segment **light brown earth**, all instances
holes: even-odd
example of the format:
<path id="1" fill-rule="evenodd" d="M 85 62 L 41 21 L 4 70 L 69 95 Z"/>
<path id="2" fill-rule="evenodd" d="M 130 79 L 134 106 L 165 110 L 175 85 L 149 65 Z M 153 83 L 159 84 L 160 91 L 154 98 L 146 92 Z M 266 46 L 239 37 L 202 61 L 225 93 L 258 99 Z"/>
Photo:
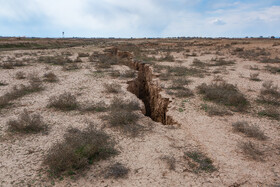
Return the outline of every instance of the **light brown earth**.
<path id="1" fill-rule="evenodd" d="M 17 72 L 22 71 L 27 74 L 36 73 L 41 77 L 47 72 L 53 71 L 59 78 L 59 83 L 43 83 L 44 90 L 39 92 L 30 94 L 16 100 L 12 104 L 0 110 L 0 186 L 125 186 L 275 186 L 280 185 L 280 120 L 259 116 L 258 113 L 264 106 L 256 101 L 264 82 L 271 80 L 280 87 L 280 78 L 279 74 L 280 62 L 268 63 L 260 62 L 263 57 L 275 59 L 280 56 L 280 41 L 276 39 L 238 39 L 234 40 L 224 39 L 144 39 L 142 40 L 90 40 L 83 46 L 69 47 L 63 46 L 59 49 L 1 48 L 0 53 L 0 64 L 10 61 L 9 57 L 24 61 L 26 66 L 7 69 L 0 68 L 0 81 L 9 84 L 0 88 L 0 96 L 4 95 L 16 85 L 27 84 L 27 79 L 19 80 L 14 77 Z M 138 101 L 144 107 L 144 103 L 132 93 L 127 90 L 133 78 L 111 77 L 110 72 L 118 70 L 122 72 L 131 68 L 136 67 L 141 71 L 148 68 L 149 74 L 138 73 L 148 79 L 148 89 L 152 89 L 152 95 L 153 102 L 155 115 L 154 119 L 162 122 L 157 122 L 137 111 L 141 117 L 138 122 L 148 129 L 136 137 L 132 137 L 106 124 L 102 117 L 105 113 L 91 112 L 83 113 L 77 110 L 65 112 L 47 107 L 49 98 L 67 92 L 74 94 L 82 105 L 91 102 L 104 101 L 108 106 L 115 96 L 129 100 Z M 63 136 L 69 127 L 84 129 L 92 122 L 98 129 L 102 129 L 110 135 L 115 141 L 119 154 L 107 160 L 95 162 L 77 176 L 65 176 L 61 179 L 54 179 L 48 176 L 48 168 L 42 163 L 50 147 L 55 143 L 62 140 Z M 243 93 L 250 103 L 249 108 L 242 112 L 231 111 L 232 115 L 220 116 L 209 116 L 200 106 L 205 103 L 211 106 L 212 102 L 204 100 L 202 95 L 197 93 L 197 86 L 203 83 L 210 83 L 217 75 L 221 77 L 228 83 L 235 85 Z M 204 76 L 197 77 L 191 76 L 183 76 L 183 78 L 193 80 L 188 87 L 194 92 L 194 96 L 182 98 L 169 95 L 171 80 L 160 80 L 161 72 L 155 73 L 156 65 L 191 67 L 193 60 L 198 59 L 206 63 L 217 57 L 235 61 L 234 65 L 207 67 Z M 65 52 L 71 52 L 70 59 L 75 59 L 80 52 L 92 54 L 94 52 L 103 53 L 116 46 L 119 53 L 114 55 L 118 56 L 121 52 L 130 50 L 127 65 L 113 65 L 111 68 L 97 71 L 96 62 L 90 62 L 87 56 L 82 58 L 82 62 L 78 63 L 79 69 L 70 71 L 62 70 L 62 66 L 42 63 L 37 60 L 41 56 L 51 56 Z M 29 134 L 14 134 L 7 131 L 7 121 L 18 116 L 24 109 L 42 115 L 44 120 L 49 126 L 49 133 Z M 190 160 L 183 153 L 195 150 L 201 152 L 211 159 L 217 171 L 211 172 L 201 171 L 197 173 L 193 172 L 190 167 Z M 232 122 L 243 121 L 259 126 L 268 138 L 264 142 L 233 131 Z M 118 162 L 124 164 L 130 171 L 127 177 L 119 179 L 110 179 L 104 178 L 104 170 L 111 164 Z M 250 141 L 259 146 L 263 153 L 262 160 L 253 160 L 241 151 L 239 143 Z M 261 48 L 270 53 L 265 55 L 257 54 L 252 57 L 242 57 L 232 52 L 237 48 L 241 48 L 245 50 Z M 122 91 L 116 94 L 106 93 L 103 83 L 116 83 L 121 85 Z M 144 56 L 159 58 L 166 55 L 168 50 L 175 59 L 174 63 L 165 59 L 160 61 L 142 57 Z M 1 39 L 0 44 L 10 43 L 34 42 L 29 40 Z M 163 156 L 175 158 L 175 168 L 171 170 Z M 250 81 L 250 74 L 259 72 L 260 81 Z M 278 73 L 272 73 L 265 69 L 267 65 L 278 67 Z M 141 59 L 132 47 L 142 50 Z M 258 70 L 251 70 L 253 66 L 258 66 Z M 196 56 L 183 55 L 196 53 Z M 273 109 L 279 111 L 279 105 Z M 167 113 L 163 106 L 168 106 Z M 66 43 L 73 41 L 64 39 Z M 142 62 L 148 63 L 143 66 Z"/>

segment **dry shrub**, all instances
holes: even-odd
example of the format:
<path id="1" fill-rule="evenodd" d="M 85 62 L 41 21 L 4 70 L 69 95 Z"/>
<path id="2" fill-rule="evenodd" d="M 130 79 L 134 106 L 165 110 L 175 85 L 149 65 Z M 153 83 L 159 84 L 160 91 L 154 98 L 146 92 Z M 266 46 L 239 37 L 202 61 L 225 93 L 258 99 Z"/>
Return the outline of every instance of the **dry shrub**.
<path id="1" fill-rule="evenodd" d="M 245 155 L 246 155 L 250 158 L 254 160 L 263 160 L 262 158 L 264 154 L 255 144 L 249 141 L 247 142 L 243 142 L 239 143 L 239 147 Z"/>
<path id="2" fill-rule="evenodd" d="M 42 117 L 41 115 L 37 114 L 30 114 L 25 108 L 24 110 L 19 116 L 17 120 L 10 120 L 7 122 L 8 130 L 12 132 L 27 133 L 36 133 L 47 130 L 47 125 L 43 122 Z"/>
<path id="3" fill-rule="evenodd" d="M 185 87 L 183 86 L 189 85 L 192 81 L 186 78 L 176 78 L 172 80 L 172 84 L 170 88 L 169 86 L 169 89 L 181 89 Z"/>
<path id="4" fill-rule="evenodd" d="M 171 75 L 174 76 L 189 76 L 202 77 L 205 72 L 205 71 L 200 69 L 194 68 L 189 68 L 181 66 L 168 66 L 166 67 L 167 71 L 167 73 L 170 77 Z"/>
<path id="5" fill-rule="evenodd" d="M 231 60 L 228 61 L 222 58 L 216 58 L 214 59 L 215 58 L 211 59 L 211 61 L 215 62 L 207 65 L 210 66 L 226 66 L 235 64 L 235 62 Z"/>
<path id="6" fill-rule="evenodd" d="M 182 98 L 190 97 L 194 95 L 194 94 L 192 90 L 188 88 L 183 87 L 180 89 L 178 89 L 174 92 L 168 92 L 169 94 L 174 95 L 177 97 Z"/>
<path id="7" fill-rule="evenodd" d="M 113 178 L 115 179 L 128 177 L 127 176 L 130 170 L 122 164 L 120 163 L 116 163 L 111 166 L 110 166 L 106 169 L 107 171 L 105 175 L 105 178 Z"/>
<path id="8" fill-rule="evenodd" d="M 250 73 L 250 80 L 255 81 L 260 81 L 262 80 L 258 77 L 259 75 L 259 73 Z"/>
<path id="9" fill-rule="evenodd" d="M 64 65 L 69 63 L 73 63 L 73 62 L 70 58 L 62 56 L 42 56 L 38 58 L 39 62 L 50 64 L 57 65 Z"/>
<path id="10" fill-rule="evenodd" d="M 165 56 L 158 59 L 158 61 L 163 61 L 174 62 L 175 60 L 174 56 L 170 54 L 172 53 L 168 52 Z M 152 60 L 154 60 L 153 58 Z"/>
<path id="11" fill-rule="evenodd" d="M 266 107 L 266 108 L 258 112 L 258 115 L 261 116 L 265 116 L 275 120 L 280 120 L 280 114 L 279 109 L 278 109 L 275 107 Z"/>
<path id="12" fill-rule="evenodd" d="M 82 58 L 83 57 L 87 57 L 91 56 L 87 53 L 78 53 L 78 57 Z"/>
<path id="13" fill-rule="evenodd" d="M 121 74 L 121 77 L 126 78 L 134 78 L 135 76 L 135 72 L 132 70 L 127 70 Z"/>
<path id="14" fill-rule="evenodd" d="M 110 84 L 104 84 L 104 87 L 107 93 L 117 93 L 121 92 L 121 85 L 120 85 L 116 83 L 112 83 Z"/>
<path id="15" fill-rule="evenodd" d="M 110 109 L 109 113 L 106 115 L 104 119 L 108 121 L 109 125 L 112 127 L 116 127 L 122 130 L 123 132 L 131 134 L 133 136 L 137 136 L 140 131 L 142 127 L 143 126 L 138 125 L 137 122 L 139 118 L 139 115 L 134 112 L 140 109 L 139 103 L 133 101 L 127 102 L 120 98 L 115 97 L 112 102 L 109 109 Z"/>
<path id="16" fill-rule="evenodd" d="M 8 84 L 6 82 L 2 81 L 0 81 L 0 86 L 7 86 Z"/>
<path id="17" fill-rule="evenodd" d="M 232 113 L 228 111 L 225 107 L 218 105 L 212 105 L 202 104 L 201 107 L 209 116 L 219 116 L 232 115 Z"/>
<path id="18" fill-rule="evenodd" d="M 165 156 L 161 157 L 161 160 L 163 160 L 167 163 L 169 170 L 173 170 L 173 172 L 176 168 L 176 158 L 175 160 L 174 156 Z"/>
<path id="19" fill-rule="evenodd" d="M 188 161 L 189 166 L 194 173 L 206 172 L 211 173 L 209 172 L 213 172 L 217 170 L 213 164 L 213 161 L 205 155 L 203 153 L 196 151 L 187 151 L 189 152 L 185 152 L 184 155 L 185 159 L 189 160 Z"/>
<path id="20" fill-rule="evenodd" d="M 3 62 L 1 65 L 2 68 L 5 69 L 14 69 L 14 63 L 10 61 L 8 62 Z"/>
<path id="21" fill-rule="evenodd" d="M 90 61 L 97 61 L 96 67 L 100 69 L 107 69 L 111 67 L 113 65 L 119 64 L 118 63 L 118 58 L 115 56 L 110 55 L 106 54 L 98 54 L 100 55 L 93 54 L 94 56 L 90 58 Z"/>
<path id="22" fill-rule="evenodd" d="M 277 85 L 273 85 L 273 82 L 271 81 L 267 81 L 263 83 L 263 87 L 258 98 L 258 102 L 259 100 L 260 102 L 274 105 L 279 106 L 280 104 L 280 92 Z"/>
<path id="23" fill-rule="evenodd" d="M 273 74 L 275 74 L 280 73 L 280 66 L 272 66 L 269 65 L 265 66 L 266 70 Z"/>
<path id="24" fill-rule="evenodd" d="M 60 110 L 67 111 L 73 110 L 77 109 L 79 105 L 77 101 L 76 96 L 75 96 L 70 93 L 66 92 L 58 96 L 53 96 L 49 98 L 49 102 L 48 107 L 52 107 Z"/>
<path id="25" fill-rule="evenodd" d="M 40 91 L 43 89 L 41 80 L 36 78 L 33 78 L 29 79 L 29 84 L 27 85 L 22 85 L 24 84 L 18 85 L 13 87 L 13 89 L 2 96 L 0 98 L 0 108 L 3 108 L 9 104 L 10 104 L 10 102 L 17 99 L 29 94 Z"/>
<path id="26" fill-rule="evenodd" d="M 86 112 L 104 112 L 108 109 L 106 105 L 102 100 L 101 102 L 95 103 L 90 103 L 84 104 L 84 105 L 81 109 L 81 111 Z"/>
<path id="27" fill-rule="evenodd" d="M 200 67 L 201 68 L 205 68 L 203 67 L 207 66 L 207 64 L 203 62 L 198 59 L 195 58 L 193 61 L 192 66 Z"/>
<path id="28" fill-rule="evenodd" d="M 47 82 L 58 82 L 59 80 L 57 76 L 52 72 L 47 72 L 49 73 L 45 73 L 44 76 L 44 80 Z"/>
<path id="29" fill-rule="evenodd" d="M 77 64 L 67 64 L 63 65 L 63 66 L 62 70 L 65 71 L 71 71 L 76 70 L 82 68 Z"/>
<path id="30" fill-rule="evenodd" d="M 267 138 L 264 133 L 265 132 L 261 131 L 259 127 L 255 125 L 249 125 L 248 122 L 243 121 L 240 121 L 236 122 L 232 124 L 234 131 L 243 133 L 244 134 L 249 137 L 251 137 L 255 138 L 259 140 L 266 140 Z"/>
<path id="31" fill-rule="evenodd" d="M 226 105 L 235 107 L 238 111 L 242 111 L 245 110 L 245 109 L 248 104 L 248 102 L 244 95 L 236 88 L 236 86 L 227 83 L 223 81 L 219 81 L 217 82 L 213 82 L 209 85 L 208 85 L 204 83 L 197 87 L 199 91 L 200 94 L 203 94 L 205 99 Z"/>
<path id="32" fill-rule="evenodd" d="M 74 61 L 75 63 L 79 63 L 83 62 L 81 58 L 79 57 L 77 57 Z"/>
<path id="33" fill-rule="evenodd" d="M 117 153 L 115 149 L 113 143 L 108 135 L 102 131 L 97 130 L 90 126 L 81 132 L 79 129 L 71 128 L 64 136 L 64 140 L 55 144 L 49 149 L 47 154 L 44 160 L 44 164 L 48 166 L 50 170 L 51 175 L 57 176 L 79 174 L 77 172 L 87 168 L 87 166 L 91 164 L 100 160 L 106 159 Z"/>
<path id="34" fill-rule="evenodd" d="M 15 76 L 17 80 L 18 79 L 25 79 L 26 77 L 25 73 L 21 71 L 18 71 Z"/>

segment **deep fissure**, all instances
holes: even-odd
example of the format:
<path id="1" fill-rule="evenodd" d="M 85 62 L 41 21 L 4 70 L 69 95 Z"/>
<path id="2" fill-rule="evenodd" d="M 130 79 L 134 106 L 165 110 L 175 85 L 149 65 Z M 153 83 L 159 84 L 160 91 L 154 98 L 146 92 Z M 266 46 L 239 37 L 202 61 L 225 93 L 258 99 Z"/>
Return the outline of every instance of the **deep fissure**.
<path id="1" fill-rule="evenodd" d="M 126 65 L 138 72 L 137 78 L 133 80 L 128 82 L 128 91 L 134 94 L 141 100 L 142 100 L 145 106 L 145 110 L 144 114 L 149 117 L 156 122 L 160 122 L 165 125 L 171 125 L 176 123 L 171 116 L 167 115 L 168 110 L 168 106 L 171 102 L 169 98 L 165 98 L 160 94 L 161 88 L 154 79 L 153 71 L 150 65 L 140 62 L 134 61 L 131 53 L 119 51 L 117 48 L 113 48 L 106 51 L 113 55 L 117 55 L 117 57 L 121 59 L 125 59 Z"/>

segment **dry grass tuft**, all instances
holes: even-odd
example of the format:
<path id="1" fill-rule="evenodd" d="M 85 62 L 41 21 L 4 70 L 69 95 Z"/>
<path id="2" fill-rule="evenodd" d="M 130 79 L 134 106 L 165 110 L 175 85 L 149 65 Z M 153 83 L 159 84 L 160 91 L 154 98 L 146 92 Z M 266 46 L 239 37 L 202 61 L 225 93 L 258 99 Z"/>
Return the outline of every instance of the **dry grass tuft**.
<path id="1" fill-rule="evenodd" d="M 263 83 L 263 87 L 260 93 L 258 100 L 260 102 L 269 104 L 279 106 L 280 104 L 280 92 L 277 85 L 273 85 L 273 82 L 271 81 L 267 81 Z"/>
<path id="2" fill-rule="evenodd" d="M 201 106 L 201 110 L 202 109 L 210 116 L 219 116 L 232 115 L 232 113 L 228 111 L 225 107 L 218 105 L 212 105 L 202 104 Z"/>
<path id="3" fill-rule="evenodd" d="M 255 81 L 260 81 L 262 80 L 258 77 L 259 75 L 259 73 L 250 73 L 250 80 Z"/>
<path id="4" fill-rule="evenodd" d="M 75 96 L 70 93 L 66 92 L 58 96 L 53 96 L 49 98 L 49 102 L 48 107 L 52 107 L 60 110 L 67 111 L 73 110 L 77 109 L 79 105 L 77 101 L 76 96 Z"/>
<path id="5" fill-rule="evenodd" d="M 121 91 L 121 85 L 120 85 L 116 83 L 112 83 L 110 84 L 104 84 L 104 87 L 107 93 L 120 93 Z"/>
<path id="6" fill-rule="evenodd" d="M 127 102 L 120 98 L 115 97 L 112 102 L 109 109 L 110 109 L 109 113 L 103 118 L 108 121 L 108 122 L 111 127 L 115 127 L 120 129 L 124 132 L 130 134 L 133 136 L 137 136 L 142 128 L 142 126 L 138 125 L 137 122 L 139 118 L 139 115 L 134 112 L 140 109 L 139 103 L 133 101 Z"/>
<path id="7" fill-rule="evenodd" d="M 240 121 L 236 122 L 232 124 L 234 131 L 243 133 L 244 134 L 249 137 L 251 137 L 255 138 L 259 140 L 266 140 L 267 138 L 264 133 L 265 132 L 261 131 L 259 127 L 255 125 L 249 125 L 248 122 L 243 121 Z"/>
<path id="8" fill-rule="evenodd" d="M 43 121 L 41 115 L 37 114 L 32 114 L 32 115 L 25 109 L 19 116 L 17 120 L 10 120 L 7 122 L 8 130 L 12 132 L 27 133 L 36 133 L 40 132 L 45 131 L 47 130 L 47 126 Z"/>
<path id="9" fill-rule="evenodd" d="M 259 160 L 257 161 L 263 160 L 262 158 L 264 154 L 255 144 L 249 141 L 247 142 L 242 142 L 238 145 L 239 147 L 245 155 L 246 155 L 250 158 L 254 160 Z"/>
<path id="10" fill-rule="evenodd" d="M 176 168 L 176 158 L 175 160 L 174 156 L 165 156 L 161 157 L 161 160 L 163 160 L 167 163 L 169 170 L 173 170 L 173 172 Z"/>
<path id="11" fill-rule="evenodd" d="M 54 82 L 58 82 L 59 80 L 57 76 L 52 72 L 47 72 L 49 73 L 45 73 L 44 76 L 44 81 L 53 83 Z"/>
<path id="12" fill-rule="evenodd" d="M 266 107 L 266 108 L 258 112 L 258 115 L 261 116 L 268 117 L 275 120 L 280 120 L 280 114 L 279 109 L 278 109 L 275 107 Z"/>
<path id="13" fill-rule="evenodd" d="M 213 161 L 202 153 L 197 151 L 189 151 L 184 153 L 184 157 L 189 161 L 188 163 L 192 171 L 196 173 L 205 172 L 209 172 L 207 173 L 213 172 L 217 170 L 213 164 Z"/>
<path id="14" fill-rule="evenodd" d="M 18 79 L 25 79 L 26 77 L 25 73 L 21 71 L 18 71 L 15 76 L 17 80 Z"/>
<path id="15" fill-rule="evenodd" d="M 108 167 L 107 170 L 106 175 L 105 173 L 105 178 L 113 178 L 115 179 L 128 177 L 127 176 L 130 170 L 122 164 L 120 163 L 117 163 L 113 164 L 114 165 Z"/>

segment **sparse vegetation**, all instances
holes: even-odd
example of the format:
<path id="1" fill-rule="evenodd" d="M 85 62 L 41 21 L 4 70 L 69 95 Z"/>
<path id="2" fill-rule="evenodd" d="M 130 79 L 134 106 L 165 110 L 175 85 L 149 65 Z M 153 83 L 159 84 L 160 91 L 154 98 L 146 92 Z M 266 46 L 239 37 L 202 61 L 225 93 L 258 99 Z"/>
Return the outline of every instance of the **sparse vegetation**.
<path id="1" fill-rule="evenodd" d="M 27 133 L 36 133 L 40 132 L 45 131 L 47 130 L 47 126 L 43 121 L 42 116 L 38 114 L 31 114 L 25 109 L 19 116 L 17 120 L 12 119 L 7 122 L 8 130 L 12 132 Z"/>
<path id="2" fill-rule="evenodd" d="M 104 87 L 107 93 L 117 93 L 121 92 L 121 85 L 120 85 L 116 83 L 112 83 L 110 84 L 104 84 Z"/>
<path id="3" fill-rule="evenodd" d="M 175 160 L 174 156 L 165 156 L 161 157 L 161 160 L 163 160 L 167 163 L 169 170 L 173 170 L 173 172 L 176 168 L 176 158 Z"/>
<path id="4" fill-rule="evenodd" d="M 265 66 L 265 69 L 271 73 L 274 74 L 280 73 L 280 66 L 272 66 L 269 65 Z"/>
<path id="5" fill-rule="evenodd" d="M 266 107 L 266 108 L 258 112 L 258 115 L 264 117 L 268 117 L 275 120 L 280 120 L 280 114 L 279 109 L 278 109 L 275 107 Z"/>
<path id="6" fill-rule="evenodd" d="M 108 167 L 107 170 L 106 175 L 105 173 L 105 178 L 113 178 L 115 179 L 128 177 L 127 176 L 130 170 L 122 164 L 120 163 L 117 163 L 113 164 L 114 165 Z"/>
<path id="7" fill-rule="evenodd" d="M 82 58 L 83 57 L 87 57 L 91 56 L 87 53 L 78 53 L 78 57 Z"/>
<path id="8" fill-rule="evenodd" d="M 96 103 L 92 103 L 84 104 L 84 105 L 81 109 L 81 111 L 88 112 L 103 112 L 107 111 L 108 108 L 105 103 L 101 101 L 101 102 Z"/>
<path id="9" fill-rule="evenodd" d="M 44 80 L 47 82 L 58 82 L 59 80 L 57 76 L 52 72 L 47 72 L 49 73 L 45 73 L 44 76 Z"/>
<path id="10" fill-rule="evenodd" d="M 73 62 L 70 58 L 63 56 L 40 56 L 38 60 L 39 60 L 39 62 L 50 64 L 55 65 L 64 65 L 69 63 L 73 63 Z"/>
<path id="11" fill-rule="evenodd" d="M 266 140 L 267 138 L 264 133 L 265 132 L 261 131 L 259 127 L 255 125 L 249 125 L 249 123 L 244 121 L 240 121 L 236 122 L 232 124 L 234 131 L 243 133 L 244 134 L 249 137 L 251 137 L 255 138 L 259 140 Z"/>
<path id="12" fill-rule="evenodd" d="M 138 118 L 139 120 L 139 115 L 134 112 L 140 109 L 140 107 L 138 103 L 133 101 L 127 102 L 120 98 L 115 97 L 112 102 L 109 109 L 110 109 L 109 113 L 103 118 L 108 121 L 109 125 L 112 127 L 117 127 L 123 131 L 123 132 L 128 133 L 134 136 L 138 135 L 139 132 L 142 127 L 138 124 L 137 125 Z"/>
<path id="13" fill-rule="evenodd" d="M 216 82 L 213 82 L 209 85 L 208 85 L 204 83 L 197 87 L 197 90 L 198 88 L 200 94 L 203 94 L 205 99 L 216 102 L 217 103 L 221 103 L 228 106 L 232 106 L 239 111 L 241 111 L 245 110 L 247 105 L 248 105 L 248 102 L 244 95 L 241 93 L 239 91 L 234 85 L 226 83 L 225 81 L 220 81 Z"/>
<path id="14" fill-rule="evenodd" d="M 196 151 L 189 151 L 184 153 L 184 158 L 188 160 L 188 164 L 192 171 L 196 173 L 205 172 L 209 172 L 207 173 L 213 172 L 217 170 L 213 164 L 213 162 L 210 158 L 206 157 L 203 153 Z"/>
<path id="15" fill-rule="evenodd" d="M 215 62 L 208 65 L 211 66 L 226 66 L 235 64 L 235 62 L 231 60 L 228 61 L 222 58 L 214 58 L 210 61 Z"/>
<path id="16" fill-rule="evenodd" d="M 255 144 L 249 141 L 247 142 L 240 142 L 239 145 L 238 145 L 242 152 L 246 155 L 251 159 L 256 160 L 263 160 L 262 158 L 264 154 Z"/>
<path id="17" fill-rule="evenodd" d="M 0 108 L 3 108 L 10 104 L 10 102 L 17 99 L 29 94 L 40 91 L 43 89 L 41 80 L 34 77 L 34 78 L 29 79 L 29 84 L 27 85 L 23 85 L 23 84 L 16 86 L 13 87 L 11 91 L 8 92 L 2 96 L 0 96 Z"/>
<path id="18" fill-rule="evenodd" d="M 17 72 L 15 77 L 17 78 L 15 79 L 25 79 L 26 77 L 25 73 L 21 71 L 19 71 Z"/>
<path id="19" fill-rule="evenodd" d="M 201 107 L 209 116 L 217 116 L 232 115 L 232 113 L 230 112 L 224 107 L 220 105 L 212 105 L 202 104 Z"/>
<path id="20" fill-rule="evenodd" d="M 48 107 L 52 107 L 60 110 L 67 111 L 73 110 L 77 109 L 79 105 L 77 101 L 76 96 L 75 96 L 68 92 L 66 92 L 58 96 L 53 96 L 49 98 L 49 102 Z"/>
<path id="21" fill-rule="evenodd" d="M 9 85 L 3 81 L 0 81 L 0 86 L 4 86 Z"/>
<path id="22" fill-rule="evenodd" d="M 277 85 L 274 85 L 272 81 L 267 81 L 263 83 L 263 87 L 258 98 L 259 103 L 260 102 L 269 104 L 279 106 L 280 104 L 280 92 Z"/>
<path id="23" fill-rule="evenodd" d="M 49 149 L 47 154 L 44 160 L 44 164 L 48 166 L 50 170 L 50 174 L 53 176 L 72 175 L 79 174 L 78 171 L 86 169 L 88 165 L 101 160 L 106 159 L 112 156 L 118 152 L 114 149 L 114 145 L 109 136 L 103 132 L 95 129 L 90 126 L 81 132 L 79 129 L 71 128 L 64 136 L 64 140 L 55 144 Z"/>
<path id="24" fill-rule="evenodd" d="M 250 73 L 250 80 L 255 81 L 260 81 L 262 80 L 258 77 L 259 75 L 259 73 Z"/>

